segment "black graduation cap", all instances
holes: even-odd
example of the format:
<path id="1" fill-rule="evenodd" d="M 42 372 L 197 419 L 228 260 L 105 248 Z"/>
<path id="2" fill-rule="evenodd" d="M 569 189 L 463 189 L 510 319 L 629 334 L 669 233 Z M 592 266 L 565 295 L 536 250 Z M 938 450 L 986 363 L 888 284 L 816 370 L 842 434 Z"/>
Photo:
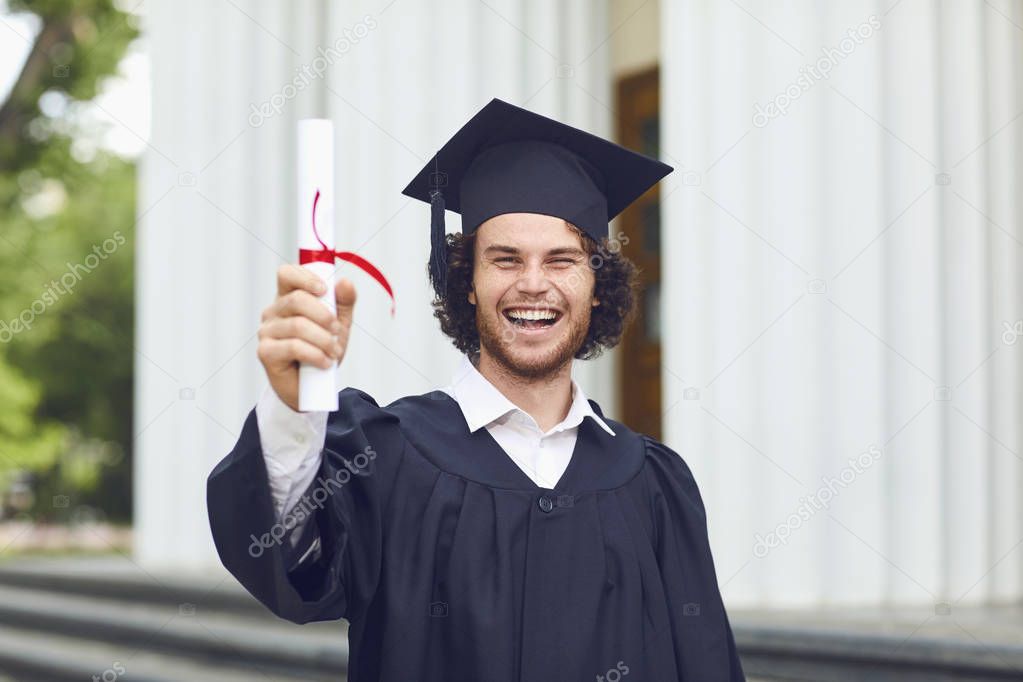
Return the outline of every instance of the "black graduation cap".
<path id="1" fill-rule="evenodd" d="M 674 168 L 599 137 L 495 98 L 470 119 L 436 154 L 404 190 L 402 194 L 431 204 L 431 238 L 430 279 L 439 296 L 446 292 L 445 208 L 461 214 L 463 232 L 471 235 L 485 220 L 501 214 L 515 212 L 547 214 L 566 220 L 597 241 L 608 235 L 608 222 Z"/>

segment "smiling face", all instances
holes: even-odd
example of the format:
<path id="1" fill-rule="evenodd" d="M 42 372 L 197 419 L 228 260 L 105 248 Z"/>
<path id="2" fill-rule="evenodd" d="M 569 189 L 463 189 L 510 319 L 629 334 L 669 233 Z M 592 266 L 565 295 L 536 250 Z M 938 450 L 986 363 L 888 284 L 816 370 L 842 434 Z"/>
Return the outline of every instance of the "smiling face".
<path id="1" fill-rule="evenodd" d="M 467 298 L 475 307 L 481 352 L 515 375 L 526 378 L 544 377 L 559 370 L 572 360 L 586 338 L 590 323 L 592 307 L 600 303 L 593 298 L 595 280 L 583 242 L 584 237 L 560 218 L 532 213 L 508 213 L 487 220 L 476 231 L 472 287 Z"/>

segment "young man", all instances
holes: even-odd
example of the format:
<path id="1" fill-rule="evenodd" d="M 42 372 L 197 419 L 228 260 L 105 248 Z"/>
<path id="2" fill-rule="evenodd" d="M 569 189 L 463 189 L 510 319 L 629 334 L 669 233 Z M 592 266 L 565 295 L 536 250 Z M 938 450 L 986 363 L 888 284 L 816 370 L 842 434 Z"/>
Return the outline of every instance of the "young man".
<path id="1" fill-rule="evenodd" d="M 668 447 L 604 416 L 571 378 L 572 360 L 592 357 L 617 343 L 633 310 L 636 269 L 607 237 L 609 221 L 672 168 L 570 127 L 495 99 L 462 128 L 404 191 L 432 204 L 432 251 L 429 269 L 440 327 L 466 356 L 450 387 L 381 406 L 356 388 L 340 391 L 340 409 L 330 413 L 296 413 L 300 361 L 330 367 L 344 357 L 356 294 L 349 280 L 337 282 L 337 319 L 317 300 L 319 279 L 295 265 L 278 272 L 278 297 L 263 313 L 258 352 L 271 384 L 247 419 L 236 446 L 208 478 L 208 504 L 213 535 L 223 563 L 246 588 L 277 615 L 297 623 L 342 618 L 349 620 L 349 681 L 529 682 L 616 680 L 720 682 L 744 679 L 715 576 L 702 500 L 688 466 Z M 444 236 L 444 206 L 462 214 L 463 235 Z"/>

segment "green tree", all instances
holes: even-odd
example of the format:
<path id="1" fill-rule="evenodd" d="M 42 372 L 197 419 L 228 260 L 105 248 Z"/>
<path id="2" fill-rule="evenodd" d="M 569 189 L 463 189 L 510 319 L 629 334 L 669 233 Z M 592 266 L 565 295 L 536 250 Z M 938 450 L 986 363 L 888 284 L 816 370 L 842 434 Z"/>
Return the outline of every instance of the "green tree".
<path id="1" fill-rule="evenodd" d="M 134 16 L 116 8 L 110 0 L 19 0 L 9 3 L 9 11 L 35 14 L 39 28 L 15 84 L 0 105 L 0 342 L 0 490 L 17 475 L 31 474 L 37 491 L 35 513 L 57 518 L 68 511 L 53 508 L 52 494 L 69 495 L 74 505 L 96 506 L 115 519 L 127 520 L 130 514 L 130 460 L 132 440 L 133 280 L 135 164 L 106 152 L 84 153 L 74 146 L 91 133 L 82 129 L 77 114 L 81 103 L 94 98 L 106 78 L 113 75 L 131 41 L 137 36 Z M 95 248 L 116 245 L 99 260 Z"/>

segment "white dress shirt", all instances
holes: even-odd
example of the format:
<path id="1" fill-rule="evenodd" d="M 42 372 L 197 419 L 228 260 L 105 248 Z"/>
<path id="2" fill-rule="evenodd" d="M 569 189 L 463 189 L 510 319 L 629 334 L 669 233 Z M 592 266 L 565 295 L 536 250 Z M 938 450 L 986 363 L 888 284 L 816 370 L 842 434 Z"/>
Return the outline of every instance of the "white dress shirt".
<path id="1" fill-rule="evenodd" d="M 595 413 L 578 384 L 572 380 L 572 402 L 565 419 L 546 432 L 542 432 L 532 417 L 516 406 L 480 373 L 468 359 L 464 357 L 450 385 L 441 389 L 457 401 L 471 433 L 484 426 L 514 463 L 540 487 L 554 488 L 569 464 L 575 445 L 579 426 L 585 417 L 590 417 L 611 436 L 615 435 L 612 429 Z M 257 422 L 272 495 L 278 520 L 295 506 L 314 479 L 319 469 L 326 434 L 327 412 L 296 412 L 281 401 L 271 387 L 267 385 L 256 407 Z"/>

